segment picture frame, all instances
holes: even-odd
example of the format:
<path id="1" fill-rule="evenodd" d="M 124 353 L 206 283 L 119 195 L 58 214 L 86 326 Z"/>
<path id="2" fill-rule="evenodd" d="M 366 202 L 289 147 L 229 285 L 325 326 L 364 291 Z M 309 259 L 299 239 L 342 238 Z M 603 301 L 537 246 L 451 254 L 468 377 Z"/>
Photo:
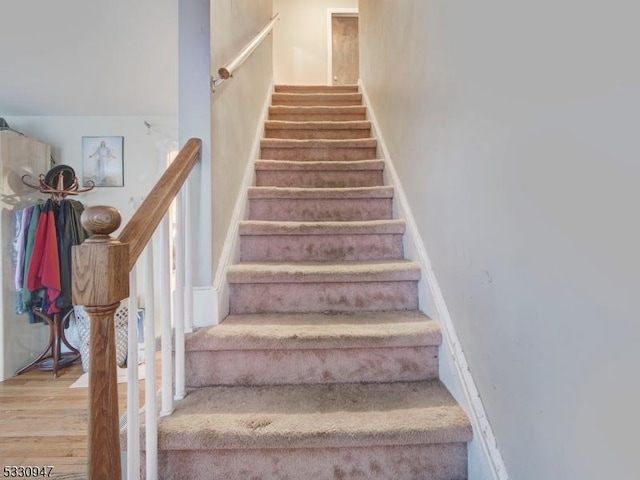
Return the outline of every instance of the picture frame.
<path id="1" fill-rule="evenodd" d="M 97 187 L 124 187 L 124 136 L 82 136 L 82 157 L 83 175 L 82 182 L 83 186 L 90 186 L 93 184 Z"/>

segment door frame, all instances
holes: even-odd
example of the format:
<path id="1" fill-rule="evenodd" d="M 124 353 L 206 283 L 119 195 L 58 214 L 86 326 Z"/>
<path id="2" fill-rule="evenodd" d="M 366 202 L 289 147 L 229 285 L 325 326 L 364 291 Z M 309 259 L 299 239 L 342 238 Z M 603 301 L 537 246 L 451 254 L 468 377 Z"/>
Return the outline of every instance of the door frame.
<path id="1" fill-rule="evenodd" d="M 328 71 L 327 81 L 329 86 L 333 85 L 333 71 L 332 62 L 333 58 L 332 49 L 332 16 L 353 16 L 357 17 L 359 14 L 359 8 L 327 8 L 327 54 L 328 64 L 327 73 Z"/>

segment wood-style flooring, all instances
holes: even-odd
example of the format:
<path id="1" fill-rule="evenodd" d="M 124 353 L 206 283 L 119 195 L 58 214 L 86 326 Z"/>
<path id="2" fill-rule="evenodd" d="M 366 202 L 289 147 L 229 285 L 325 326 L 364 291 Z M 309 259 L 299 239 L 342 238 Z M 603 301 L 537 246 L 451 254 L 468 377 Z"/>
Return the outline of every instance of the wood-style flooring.
<path id="1" fill-rule="evenodd" d="M 2 478 L 4 466 L 53 466 L 52 475 L 48 478 L 74 480 L 86 479 L 87 464 L 88 388 L 68 388 L 83 374 L 80 361 L 58 372 L 58 377 L 53 379 L 51 373 L 33 369 L 19 376 L 0 382 L 0 476 Z M 120 416 L 126 411 L 126 383 L 118 384 L 119 408 Z M 144 404 L 144 381 L 140 381 L 140 406 Z"/>

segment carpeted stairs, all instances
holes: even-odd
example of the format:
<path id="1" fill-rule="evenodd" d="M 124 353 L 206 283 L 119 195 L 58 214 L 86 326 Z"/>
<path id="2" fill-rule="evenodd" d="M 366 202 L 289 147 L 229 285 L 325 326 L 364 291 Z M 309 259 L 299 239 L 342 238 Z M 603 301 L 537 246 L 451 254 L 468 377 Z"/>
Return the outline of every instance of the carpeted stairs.
<path id="1" fill-rule="evenodd" d="M 383 185 L 384 162 L 376 158 L 377 144 L 356 86 L 334 87 L 276 86 L 262 144 L 260 160 L 256 161 L 256 186 L 249 188 L 249 219 L 240 224 L 241 262 L 229 267 L 230 314 L 220 325 L 198 330 L 187 338 L 187 382 L 191 392 L 159 426 L 159 458 L 161 479 L 286 480 L 407 479 L 458 480 L 467 478 L 466 444 L 472 436 L 469 420 L 438 379 L 438 347 L 442 338 L 438 325 L 419 312 L 417 283 L 420 278 L 420 266 L 403 258 L 404 221 L 392 219 L 393 188 Z"/>

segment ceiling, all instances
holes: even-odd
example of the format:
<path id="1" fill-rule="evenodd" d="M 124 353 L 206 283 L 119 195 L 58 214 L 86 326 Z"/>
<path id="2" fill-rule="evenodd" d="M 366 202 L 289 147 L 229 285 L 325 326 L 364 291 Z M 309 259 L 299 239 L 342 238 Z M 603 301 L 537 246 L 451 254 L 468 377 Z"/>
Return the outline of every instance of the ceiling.
<path id="1" fill-rule="evenodd" d="M 0 116 L 84 116 L 177 115 L 178 25 L 177 0 L 111 0 L 107 2 L 95 2 L 83 0 L 1 0 L 0 5 Z"/>

